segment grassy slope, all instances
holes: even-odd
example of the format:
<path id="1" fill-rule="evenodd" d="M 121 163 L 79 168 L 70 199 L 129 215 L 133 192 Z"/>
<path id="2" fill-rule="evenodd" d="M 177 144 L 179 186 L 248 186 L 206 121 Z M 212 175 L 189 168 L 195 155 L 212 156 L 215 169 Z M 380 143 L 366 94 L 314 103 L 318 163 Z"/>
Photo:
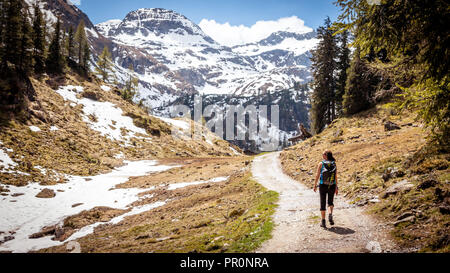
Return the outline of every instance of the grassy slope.
<path id="1" fill-rule="evenodd" d="M 137 215 L 128 217 L 119 224 L 110 226 L 99 226 L 94 233 L 78 240 L 81 246 L 82 252 L 135 252 L 178 253 L 199 252 L 206 253 L 229 252 L 251 252 L 260 246 L 262 242 L 270 238 L 273 225 L 271 218 L 278 197 L 277 193 L 267 190 L 252 180 L 248 169 L 234 174 L 228 182 L 216 184 L 195 186 L 174 191 L 171 201 L 162 207 Z M 56 247 L 39 251 L 41 252 L 67 252 L 65 245 Z"/>
<path id="2" fill-rule="evenodd" d="M 19 165 L 17 170 L 30 174 L 30 176 L 4 173 L 0 172 L 0 182 L 4 184 L 25 185 L 32 181 L 47 185 L 63 182 L 64 178 L 58 174 L 87 175 L 93 175 L 107 171 L 122 164 L 123 160 L 113 157 L 122 152 L 127 160 L 181 157 L 213 156 L 231 156 L 232 152 L 227 142 L 219 140 L 210 145 L 203 141 L 176 139 L 171 137 L 171 127 L 157 118 L 151 117 L 138 107 L 125 101 L 113 91 L 105 92 L 100 88 L 101 82 L 88 82 L 73 75 L 67 75 L 63 77 L 38 80 L 31 79 L 37 94 L 37 101 L 30 103 L 29 108 L 43 117 L 44 121 L 26 113 L 15 116 L 0 113 L 0 145 L 13 150 L 7 154 Z M 81 118 L 82 106 L 78 105 L 74 107 L 55 92 L 58 86 L 70 85 L 83 85 L 86 95 L 95 96 L 98 100 L 111 102 L 122 109 L 125 115 L 132 117 L 136 126 L 145 128 L 152 138 L 151 142 L 135 138 L 131 147 L 125 147 L 118 142 L 110 140 L 88 126 Z M 32 132 L 29 128 L 30 124 L 41 128 L 41 132 Z M 51 171 L 44 176 L 36 166 L 40 166 Z M 50 126 L 56 126 L 60 129 L 56 131 L 50 130 Z"/>
<path id="3" fill-rule="evenodd" d="M 326 149 L 332 150 L 337 160 L 341 193 L 358 205 L 366 206 L 369 211 L 388 222 L 393 224 L 393 234 L 401 246 L 414 251 L 449 252 L 449 246 L 450 216 L 441 212 L 439 207 L 449 205 L 450 187 L 449 166 L 450 156 L 447 151 L 439 151 L 435 148 L 427 144 L 426 135 L 420 123 L 414 121 L 414 115 L 410 113 L 397 114 L 395 110 L 385 106 L 378 107 L 352 117 L 339 119 L 322 133 L 306 141 L 288 149 L 282 153 L 282 162 L 284 171 L 297 180 L 312 187 L 317 164 L 321 161 L 322 152 Z M 405 179 L 414 185 L 412 190 L 401 192 L 383 199 L 383 194 L 388 187 Z M 381 178 L 389 168 L 395 168 L 405 174 L 401 177 L 395 177 L 385 181 Z M 385 132 L 384 123 L 387 119 L 402 126 L 400 130 Z M 414 220 L 394 225 L 397 220 L 405 213 L 409 213 L 414 216 Z M 433 180 L 436 184 L 422 190 L 419 185 L 428 180 Z"/>

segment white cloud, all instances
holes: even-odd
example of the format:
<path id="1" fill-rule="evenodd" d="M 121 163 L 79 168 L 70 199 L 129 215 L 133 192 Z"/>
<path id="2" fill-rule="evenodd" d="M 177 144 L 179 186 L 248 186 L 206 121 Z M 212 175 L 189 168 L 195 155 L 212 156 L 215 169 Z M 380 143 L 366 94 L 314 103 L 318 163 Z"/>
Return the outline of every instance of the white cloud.
<path id="1" fill-rule="evenodd" d="M 304 25 L 304 21 L 295 16 L 289 17 L 281 18 L 275 21 L 259 21 L 249 27 L 243 25 L 235 26 L 231 25 L 227 22 L 223 24 L 219 23 L 214 20 L 202 19 L 199 25 L 205 33 L 221 44 L 228 46 L 240 45 L 248 43 L 257 42 L 267 37 L 271 34 L 278 31 L 286 31 L 298 33 L 305 33 L 314 30 Z"/>

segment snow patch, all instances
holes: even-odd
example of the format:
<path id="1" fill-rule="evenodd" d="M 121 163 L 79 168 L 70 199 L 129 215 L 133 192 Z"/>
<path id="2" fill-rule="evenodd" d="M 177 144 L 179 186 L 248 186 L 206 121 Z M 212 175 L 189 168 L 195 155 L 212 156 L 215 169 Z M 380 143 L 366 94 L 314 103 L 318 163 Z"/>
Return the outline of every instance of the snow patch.
<path id="1" fill-rule="evenodd" d="M 206 181 L 199 181 L 182 183 L 170 184 L 168 188 L 168 190 L 174 190 L 190 186 L 203 184 L 210 183 L 217 183 L 225 181 L 229 179 L 229 177 L 219 177 Z"/>
<path id="2" fill-rule="evenodd" d="M 152 139 L 148 137 L 137 136 L 137 134 L 148 136 L 146 131 L 142 128 L 135 126 L 131 117 L 123 116 L 123 110 L 112 103 L 108 102 L 100 102 L 85 98 L 78 99 L 76 95 L 83 91 L 83 87 L 77 86 L 72 86 L 68 86 L 60 87 L 56 92 L 61 95 L 64 99 L 83 106 L 83 121 L 87 123 L 94 130 L 100 132 L 100 134 L 107 137 L 112 140 L 123 141 L 128 145 L 132 137 L 139 138 Z M 126 135 L 122 135 L 122 129 L 126 129 L 127 133 Z"/>
<path id="3" fill-rule="evenodd" d="M 190 123 L 186 122 L 187 121 L 173 119 L 161 117 L 155 117 L 173 126 L 180 128 L 184 130 L 189 130 L 191 126 L 190 127 Z"/>
<path id="4" fill-rule="evenodd" d="M 19 165 L 13 161 L 6 152 L 0 149 L 0 167 L 1 167 L 5 168 L 1 171 L 4 172 L 10 173 L 13 172 L 7 169 L 11 169 Z M 5 170 L 6 168 L 6 172 Z"/>
<path id="5" fill-rule="evenodd" d="M 145 212 L 149 211 L 155 208 L 160 207 L 166 204 L 166 202 L 154 202 L 156 203 L 147 204 L 142 206 L 136 207 L 134 207 L 131 211 L 116 217 L 107 222 L 100 222 L 89 225 L 82 228 L 78 231 L 70 236 L 66 241 L 72 241 L 80 238 L 90 234 L 94 232 L 95 227 L 106 224 L 116 224 L 120 222 L 126 217 L 139 214 Z"/>
<path id="6" fill-rule="evenodd" d="M 34 132 L 39 132 L 42 130 L 38 127 L 34 126 L 29 126 L 29 129 Z"/>
<path id="7" fill-rule="evenodd" d="M 55 225 L 63 221 L 66 217 L 100 206 L 104 206 L 119 209 L 126 209 L 134 202 L 139 200 L 138 194 L 152 189 L 151 188 L 141 189 L 134 188 L 128 189 L 115 189 L 116 185 L 126 182 L 130 176 L 141 176 L 150 173 L 168 170 L 178 166 L 171 166 L 157 165 L 157 161 L 139 161 L 133 162 L 125 161 L 127 165 L 115 169 L 109 173 L 90 177 L 68 176 L 69 181 L 64 184 L 59 184 L 52 186 L 43 186 L 32 184 L 25 187 L 9 186 L 9 195 L 0 200 L 0 214 L 3 218 L 0 222 L 0 231 L 9 232 L 13 231 L 15 239 L 0 245 L 0 251 L 26 252 L 59 245 L 65 243 L 51 240 L 51 236 L 37 239 L 29 239 L 28 236 L 40 231 L 43 227 Z M 35 195 L 45 188 L 56 191 L 55 198 L 45 199 L 36 198 Z M 147 208 L 138 207 L 127 213 L 138 213 Z M 17 197 L 11 196 L 17 193 L 24 194 Z M 83 203 L 75 208 L 71 206 L 78 203 Z M 114 221 L 121 221 L 120 217 Z"/>
<path id="8" fill-rule="evenodd" d="M 102 85 L 101 88 L 103 91 L 109 92 L 111 89 L 111 87 L 104 85 Z"/>

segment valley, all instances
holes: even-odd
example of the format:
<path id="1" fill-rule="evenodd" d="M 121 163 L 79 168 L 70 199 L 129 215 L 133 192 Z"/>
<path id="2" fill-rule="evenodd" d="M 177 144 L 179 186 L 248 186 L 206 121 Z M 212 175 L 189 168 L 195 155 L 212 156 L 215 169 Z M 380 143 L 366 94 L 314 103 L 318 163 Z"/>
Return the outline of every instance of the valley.
<path id="1" fill-rule="evenodd" d="M 135 2 L 108 7 L 108 14 L 90 1 L 89 17 L 84 10 L 87 5 L 66 0 L 0 0 L 0 35 L 0 255 L 8 253 L 189 253 L 450 253 L 450 187 L 448 50 L 443 46 L 450 36 L 441 25 L 450 18 L 444 2 L 338 0 L 332 4 L 342 9 L 333 20 L 327 15 L 321 26 L 310 28 L 295 12 L 315 22 L 306 9 L 286 9 L 289 5 L 272 6 L 273 10 L 259 7 L 245 8 L 254 25 L 232 25 L 207 18 L 206 7 L 200 6 L 193 10 L 179 3 L 179 11 L 165 7 L 138 7 Z M 274 18 L 277 8 L 284 9 L 284 17 Z"/>

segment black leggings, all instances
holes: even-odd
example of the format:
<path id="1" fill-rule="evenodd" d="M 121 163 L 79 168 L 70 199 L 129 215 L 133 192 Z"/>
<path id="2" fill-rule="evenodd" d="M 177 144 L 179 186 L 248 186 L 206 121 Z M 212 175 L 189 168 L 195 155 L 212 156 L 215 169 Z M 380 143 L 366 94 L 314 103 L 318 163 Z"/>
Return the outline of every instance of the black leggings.
<path id="1" fill-rule="evenodd" d="M 325 185 L 321 184 L 320 186 L 319 184 L 320 199 L 321 211 L 326 211 L 327 195 L 328 193 L 328 206 L 334 206 L 333 200 L 334 202 L 334 197 L 336 189 L 336 185 L 328 186 L 330 185 Z"/>

